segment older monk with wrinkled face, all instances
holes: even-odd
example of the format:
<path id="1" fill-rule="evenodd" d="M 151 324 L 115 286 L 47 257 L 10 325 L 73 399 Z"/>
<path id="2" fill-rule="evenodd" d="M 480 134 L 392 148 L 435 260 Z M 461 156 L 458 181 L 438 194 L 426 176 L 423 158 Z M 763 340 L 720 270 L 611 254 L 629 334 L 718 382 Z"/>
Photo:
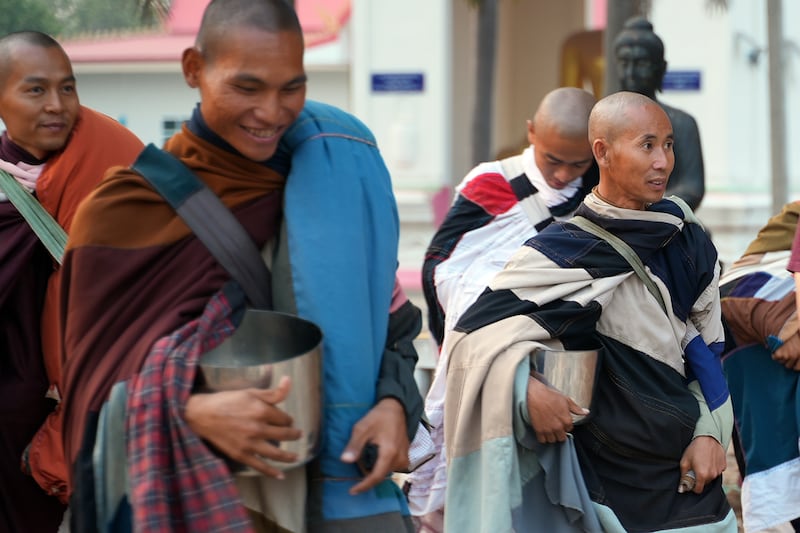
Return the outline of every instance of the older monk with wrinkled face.
<path id="1" fill-rule="evenodd" d="M 643 209 L 663 198 L 675 161 L 673 146 L 673 130 L 669 119 L 659 104 L 641 94 L 630 92 L 622 92 L 609 99 L 602 100 L 595 107 L 589 119 L 589 132 L 593 152 L 600 170 L 600 180 L 595 193 L 612 205 L 632 209 Z"/>

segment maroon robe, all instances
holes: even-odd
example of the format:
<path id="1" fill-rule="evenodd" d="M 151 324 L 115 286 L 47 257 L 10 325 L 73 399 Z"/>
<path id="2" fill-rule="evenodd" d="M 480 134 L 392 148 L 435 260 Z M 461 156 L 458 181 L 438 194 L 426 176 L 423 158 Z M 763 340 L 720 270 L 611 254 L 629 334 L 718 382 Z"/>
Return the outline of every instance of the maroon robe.
<path id="1" fill-rule="evenodd" d="M 44 397 L 48 387 L 57 386 L 60 375 L 60 348 L 58 332 L 53 319 L 57 300 L 55 264 L 24 219 L 10 202 L 0 202 L 0 533 L 26 531 L 46 533 L 56 531 L 61 521 L 64 507 L 54 496 L 66 496 L 65 473 L 60 427 L 52 413 L 55 402 Z M 35 196 L 61 226 L 68 230 L 79 202 L 96 186 L 110 166 L 130 164 L 143 145 L 130 131 L 109 117 L 81 106 L 80 115 L 63 150 L 49 156 L 36 184 Z M 44 163 L 14 144 L 4 133 L 0 145 L 0 158 L 13 164 L 21 162 L 36 165 Z M 32 477 L 21 472 L 21 456 L 30 443 L 29 464 Z"/>
<path id="2" fill-rule="evenodd" d="M 50 496 L 40 488 L 32 477 L 23 473 L 20 464 L 24 449 L 56 403 L 45 396 L 49 383 L 41 354 L 40 319 L 48 277 L 53 270 L 52 260 L 24 219 L 9 201 L 0 202 L 0 533 L 13 533 L 27 531 L 45 532 L 56 531 L 61 520 L 64 508 L 56 498 Z M 22 161 L 32 164 L 42 163 L 17 147 L 4 135 L 0 143 L 0 158 L 13 163 Z"/>

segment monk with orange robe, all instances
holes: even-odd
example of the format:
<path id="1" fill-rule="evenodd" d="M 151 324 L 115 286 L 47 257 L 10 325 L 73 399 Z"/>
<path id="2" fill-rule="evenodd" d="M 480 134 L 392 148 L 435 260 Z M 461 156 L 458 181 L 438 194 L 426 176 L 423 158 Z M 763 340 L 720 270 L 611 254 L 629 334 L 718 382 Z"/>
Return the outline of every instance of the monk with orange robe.
<path id="1" fill-rule="evenodd" d="M 58 263 L 52 258 L 14 204 L 0 190 L 0 533 L 22 531 L 55 532 L 61 523 L 64 510 L 66 472 L 57 410 L 61 355 L 57 318 Z M 7 128 L 0 138 L 0 168 L 10 174 L 35 197 L 66 232 L 79 203 L 94 187 L 110 166 L 130 164 L 143 145 L 131 132 L 109 117 L 80 105 L 70 61 L 59 43 L 43 33 L 25 31 L 10 34 L 0 39 L 0 117 Z"/>

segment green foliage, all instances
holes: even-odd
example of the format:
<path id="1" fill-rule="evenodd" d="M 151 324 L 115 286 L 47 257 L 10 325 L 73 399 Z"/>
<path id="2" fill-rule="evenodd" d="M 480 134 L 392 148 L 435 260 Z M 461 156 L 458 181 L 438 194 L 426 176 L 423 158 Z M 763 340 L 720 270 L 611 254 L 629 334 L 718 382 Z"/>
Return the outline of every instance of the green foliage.
<path id="1" fill-rule="evenodd" d="M 59 14 L 63 24 L 60 36 L 69 36 L 82 33 L 92 33 L 103 31 L 126 29 L 134 26 L 136 21 L 137 7 L 133 1 L 129 0 L 54 0 L 59 7 Z"/>
<path id="2" fill-rule="evenodd" d="M 165 19 L 168 14 L 171 0 L 137 0 L 138 7 L 137 7 L 139 23 L 146 26 L 156 24 Z"/>
<path id="3" fill-rule="evenodd" d="M 170 0 L 0 0 L 0 9 L 3 14 L 0 18 L 0 35 L 22 30 L 38 30 L 60 38 L 74 36 L 79 34 L 112 31 L 123 31 L 155 26 L 164 20 L 169 10 Z"/>
<path id="4" fill-rule="evenodd" d="M 84 33 L 93 33 L 107 31 L 122 31 L 154 26 L 161 22 L 167 14 L 169 7 L 169 0 L 55 0 L 63 24 L 62 35 L 67 36 Z"/>
<path id="5" fill-rule="evenodd" d="M 29 30 L 36 30 L 51 34 L 58 34 L 62 25 L 53 11 L 52 0 L 0 0 L 0 11 L 2 15 L 0 19 L 0 36 L 14 31 Z"/>

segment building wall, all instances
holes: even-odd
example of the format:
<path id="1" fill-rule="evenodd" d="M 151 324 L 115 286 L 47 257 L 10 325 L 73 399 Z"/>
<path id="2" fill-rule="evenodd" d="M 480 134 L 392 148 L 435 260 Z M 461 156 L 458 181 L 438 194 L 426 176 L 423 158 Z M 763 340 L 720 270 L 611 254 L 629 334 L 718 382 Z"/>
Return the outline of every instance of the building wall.
<path id="1" fill-rule="evenodd" d="M 128 72 L 108 73 L 88 72 L 78 64 L 75 69 L 81 103 L 107 114 L 123 123 L 146 143 L 153 143 L 160 146 L 163 142 L 162 120 L 186 120 L 199 100 L 198 93 L 187 86 L 176 64 L 173 71 L 147 73 L 143 72 Z M 347 70 L 325 68 L 321 70 L 309 70 L 308 98 L 328 102 L 346 109 L 350 107 L 349 90 L 349 74 Z"/>
<path id="2" fill-rule="evenodd" d="M 163 143 L 161 126 L 162 120 L 188 118 L 196 101 L 195 93 L 185 83 L 179 71 L 158 73 L 119 73 L 115 74 L 83 73 L 76 67 L 76 72 L 78 92 L 81 102 L 116 119 L 127 126 L 145 143 L 153 143 L 159 146 Z"/>
<path id="3" fill-rule="evenodd" d="M 500 21 L 494 127 L 495 131 L 493 153 L 501 149 L 520 145 L 526 136 L 526 120 L 532 117 L 542 97 L 549 91 L 558 87 L 560 68 L 560 49 L 563 41 L 570 33 L 584 29 L 585 4 L 583 0 L 561 0 L 557 2 L 542 0 L 530 1 L 499 0 Z"/>
<path id="4" fill-rule="evenodd" d="M 451 44 L 448 21 L 450 13 L 448 0 L 405 0 L 401 2 L 377 2 L 373 0 L 353 0 L 351 77 L 354 111 L 374 132 L 397 187 L 435 190 L 450 178 L 450 141 L 449 127 L 451 111 L 449 99 L 452 88 L 450 61 Z M 406 75 L 412 81 L 395 86 L 390 90 L 385 80 L 401 81 Z"/>
<path id="5" fill-rule="evenodd" d="M 471 153 L 471 116 L 475 109 L 475 62 L 477 13 L 467 0 L 411 0 L 389 3 L 366 0 L 353 0 L 352 20 L 337 43 L 308 50 L 309 98 L 326 101 L 356 113 L 375 131 L 398 188 L 434 191 L 457 183 L 473 165 Z M 584 0 L 551 2 L 544 0 L 500 0 L 499 5 L 499 35 L 495 90 L 492 154 L 525 138 L 525 120 L 531 116 L 540 98 L 557 84 L 560 42 L 571 32 L 583 28 Z M 162 142 L 161 119 L 187 116 L 197 99 L 195 92 L 184 85 L 177 62 L 173 65 L 159 65 L 147 72 L 148 67 L 75 65 L 82 101 L 123 121 L 146 142 Z M 382 72 L 420 72 L 426 77 L 423 92 L 406 94 L 376 93 L 370 89 L 370 75 Z"/>
<path id="6" fill-rule="evenodd" d="M 754 0 L 747 2 L 728 2 L 727 11 L 709 11 L 704 3 L 693 0 L 654 0 L 651 17 L 656 32 L 664 42 L 668 69 L 687 69 L 701 71 L 702 86 L 700 91 L 666 91 L 660 96 L 665 102 L 690 112 L 698 122 L 704 153 L 707 193 L 697 215 L 710 227 L 722 259 L 728 263 L 738 257 L 772 213 L 771 201 L 770 122 L 766 0 Z M 786 139 L 789 200 L 797 199 L 800 188 L 800 151 L 794 150 L 792 143 L 797 134 L 798 102 L 800 98 L 800 22 L 800 3 L 783 1 L 785 115 L 787 123 Z"/>

